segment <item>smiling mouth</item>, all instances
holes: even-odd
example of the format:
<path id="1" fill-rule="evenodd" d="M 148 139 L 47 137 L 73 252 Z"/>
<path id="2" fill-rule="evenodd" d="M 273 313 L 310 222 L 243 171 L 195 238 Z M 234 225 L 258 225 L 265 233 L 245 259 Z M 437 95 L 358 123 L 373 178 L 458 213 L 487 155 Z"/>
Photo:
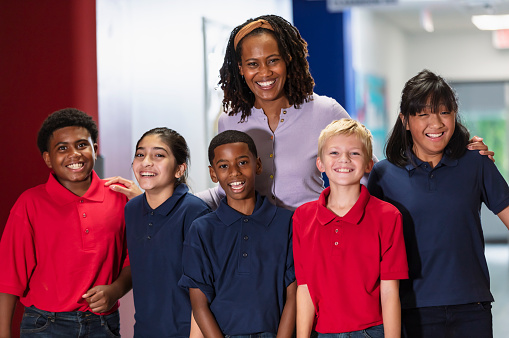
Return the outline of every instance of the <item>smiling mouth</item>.
<path id="1" fill-rule="evenodd" d="M 444 135 L 444 132 L 440 133 L 426 133 L 426 136 L 430 138 L 438 138 Z"/>
<path id="2" fill-rule="evenodd" d="M 155 173 L 147 172 L 141 172 L 140 175 L 142 177 L 155 177 L 156 175 Z"/>
<path id="3" fill-rule="evenodd" d="M 245 183 L 245 181 L 238 181 L 230 183 L 227 185 L 235 192 L 239 192 L 243 190 Z"/>
<path id="4" fill-rule="evenodd" d="M 337 169 L 334 169 L 334 171 L 341 173 L 348 173 L 353 171 L 353 169 L 341 168 Z"/>
<path id="5" fill-rule="evenodd" d="M 271 85 L 275 84 L 276 80 L 270 80 L 272 81 L 256 82 L 259 86 L 264 87 L 262 88 L 273 86 Z"/>
<path id="6" fill-rule="evenodd" d="M 73 163 L 66 166 L 68 168 L 74 170 L 81 169 L 84 165 L 84 163 L 80 163 L 82 162 L 78 163 Z"/>

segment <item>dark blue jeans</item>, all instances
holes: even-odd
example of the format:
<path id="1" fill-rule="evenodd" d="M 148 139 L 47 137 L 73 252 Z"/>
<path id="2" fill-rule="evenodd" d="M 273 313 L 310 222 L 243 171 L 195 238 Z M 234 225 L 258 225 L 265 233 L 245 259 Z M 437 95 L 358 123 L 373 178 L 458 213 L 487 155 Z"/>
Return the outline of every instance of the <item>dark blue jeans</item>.
<path id="1" fill-rule="evenodd" d="M 457 337 L 466 338 L 470 337 L 475 338 L 493 338 L 491 302 L 484 302 L 482 303 L 476 303 L 459 305 L 417 308 L 413 309 L 402 309 L 402 337 L 413 338 L 453 338 Z"/>
<path id="2" fill-rule="evenodd" d="M 97 315 L 90 312 L 49 312 L 41 310 L 32 306 L 26 308 L 21 323 L 20 338 L 40 338 L 63 337 L 72 338 L 70 337 L 83 338 L 101 338 L 120 337 L 120 332 L 119 313 L 116 311 L 108 315 Z"/>
<path id="3" fill-rule="evenodd" d="M 326 334 L 318 333 L 318 338 L 384 338 L 384 332 L 383 325 L 378 325 L 376 326 L 370 327 L 366 329 L 357 331 L 341 333 L 332 333 Z"/>

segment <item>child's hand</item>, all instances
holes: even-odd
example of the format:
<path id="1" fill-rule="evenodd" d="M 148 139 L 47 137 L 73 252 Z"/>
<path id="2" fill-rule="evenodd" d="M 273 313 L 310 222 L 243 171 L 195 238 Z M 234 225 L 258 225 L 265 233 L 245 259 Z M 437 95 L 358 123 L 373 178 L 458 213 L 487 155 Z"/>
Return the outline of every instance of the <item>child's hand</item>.
<path id="1" fill-rule="evenodd" d="M 87 291 L 82 297 L 88 302 L 89 306 L 94 313 L 102 313 L 106 312 L 112 308 L 120 297 L 117 297 L 115 288 L 110 285 L 99 285 L 101 286 L 96 286 Z"/>
<path id="2" fill-rule="evenodd" d="M 483 142 L 483 138 L 474 135 L 467 146 L 468 150 L 479 150 L 480 155 L 485 155 L 489 157 L 494 163 L 495 161 L 494 157 L 494 153 L 493 151 L 489 151 L 488 146 Z"/>
<path id="3" fill-rule="evenodd" d="M 105 186 L 109 186 L 111 190 L 124 194 L 129 200 L 137 196 L 142 194 L 143 192 L 133 181 L 123 178 L 119 176 L 114 177 L 106 178 L 107 182 L 105 182 Z M 114 183 L 119 183 L 124 185 L 124 187 Z"/>

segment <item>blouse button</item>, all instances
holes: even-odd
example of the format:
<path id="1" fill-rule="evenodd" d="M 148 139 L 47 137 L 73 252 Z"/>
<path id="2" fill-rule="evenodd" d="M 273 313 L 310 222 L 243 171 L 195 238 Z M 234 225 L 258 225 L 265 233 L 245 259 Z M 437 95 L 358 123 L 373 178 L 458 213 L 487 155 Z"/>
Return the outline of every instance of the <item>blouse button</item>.
<path id="1" fill-rule="evenodd" d="M 281 119 L 280 122 L 284 122 L 284 119 Z"/>
<path id="2" fill-rule="evenodd" d="M 272 180 L 274 176 L 272 175 L 270 175 L 270 177 Z"/>
<path id="3" fill-rule="evenodd" d="M 243 237 L 244 240 L 248 240 L 249 238 L 247 235 Z"/>
<path id="4" fill-rule="evenodd" d="M 338 233 L 338 229 L 335 229 L 335 232 Z"/>
<path id="5" fill-rule="evenodd" d="M 247 218 L 242 221 L 247 222 L 250 220 L 248 219 Z"/>
<path id="6" fill-rule="evenodd" d="M 247 253 L 243 253 L 243 257 L 245 258 L 249 255 Z"/>
<path id="7" fill-rule="evenodd" d="M 153 223 L 151 222 L 147 225 L 152 226 L 153 226 Z"/>
<path id="8" fill-rule="evenodd" d="M 283 114 L 286 114 L 287 113 L 286 109 L 284 112 L 283 110 Z"/>
<path id="9" fill-rule="evenodd" d="M 273 140 L 274 136 L 272 135 L 271 134 L 270 139 Z"/>
<path id="10" fill-rule="evenodd" d="M 269 157 L 271 158 L 275 155 L 272 154 L 270 154 Z"/>
<path id="11" fill-rule="evenodd" d="M 154 214 L 153 210 L 150 214 L 150 215 L 154 215 Z"/>
<path id="12" fill-rule="evenodd" d="M 89 233 L 89 229 L 85 229 L 85 233 L 89 234 L 87 233 Z"/>
<path id="13" fill-rule="evenodd" d="M 151 238 L 151 236 L 147 236 L 147 239 L 150 240 Z"/>
<path id="14" fill-rule="evenodd" d="M 83 215 L 83 218 L 86 218 L 86 213 L 83 213 L 82 217 Z"/>
<path id="15" fill-rule="evenodd" d="M 84 200 L 80 200 L 80 203 L 84 203 Z"/>
<path id="16" fill-rule="evenodd" d="M 338 244 L 338 242 L 335 242 L 336 247 Z"/>

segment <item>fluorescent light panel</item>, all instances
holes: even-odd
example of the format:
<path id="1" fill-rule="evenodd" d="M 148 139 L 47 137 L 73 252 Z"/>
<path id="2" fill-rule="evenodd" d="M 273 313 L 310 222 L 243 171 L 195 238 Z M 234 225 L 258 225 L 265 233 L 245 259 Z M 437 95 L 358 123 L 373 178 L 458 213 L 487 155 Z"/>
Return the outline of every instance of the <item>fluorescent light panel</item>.
<path id="1" fill-rule="evenodd" d="M 473 24 L 480 30 L 492 30 L 509 29 L 509 15 L 473 15 L 471 19 Z"/>

